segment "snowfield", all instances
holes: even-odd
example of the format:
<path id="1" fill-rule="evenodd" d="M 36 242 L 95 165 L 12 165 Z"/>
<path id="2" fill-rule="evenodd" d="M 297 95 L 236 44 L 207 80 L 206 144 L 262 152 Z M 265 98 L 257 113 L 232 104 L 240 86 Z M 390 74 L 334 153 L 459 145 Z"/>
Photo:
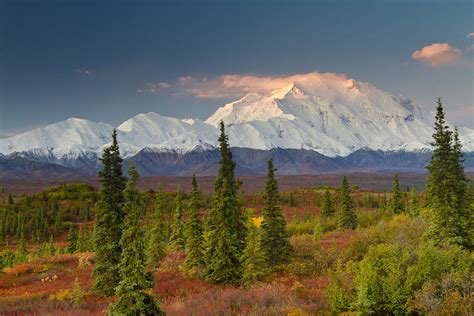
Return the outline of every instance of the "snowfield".
<path id="1" fill-rule="evenodd" d="M 312 150 L 329 157 L 346 156 L 360 149 L 391 151 L 419 151 L 429 149 L 433 128 L 434 114 L 423 110 L 406 97 L 381 90 L 370 84 L 347 78 L 343 75 L 318 73 L 309 73 L 288 85 L 265 95 L 250 93 L 235 101 L 221 107 L 205 121 L 194 119 L 180 119 L 162 116 L 152 112 L 135 116 L 116 127 L 121 148 L 125 157 L 130 157 L 143 150 L 186 152 L 213 148 L 217 144 L 218 125 L 221 120 L 225 123 L 231 146 L 266 150 L 276 148 Z M 104 146 L 109 144 L 113 126 L 105 123 L 98 123 L 83 119 L 72 118 L 11 137 L 0 140 L 0 153 L 5 155 L 25 152 L 48 160 L 69 159 L 83 155 L 100 154 Z M 474 151 L 474 130 L 469 128 L 459 128 L 464 151 Z"/>

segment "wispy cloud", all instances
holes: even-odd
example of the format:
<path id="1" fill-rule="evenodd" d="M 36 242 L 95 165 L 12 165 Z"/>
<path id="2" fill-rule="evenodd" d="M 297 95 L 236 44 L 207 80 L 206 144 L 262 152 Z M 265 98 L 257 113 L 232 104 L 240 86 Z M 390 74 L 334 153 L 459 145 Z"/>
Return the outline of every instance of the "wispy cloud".
<path id="1" fill-rule="evenodd" d="M 92 71 L 87 69 L 77 68 L 78 69 L 74 69 L 74 72 L 79 74 L 88 76 L 92 74 Z"/>
<path id="2" fill-rule="evenodd" d="M 467 36 L 469 38 L 474 37 L 474 32 L 470 32 L 472 33 L 468 33 Z"/>
<path id="3" fill-rule="evenodd" d="M 452 46 L 447 43 L 433 43 L 433 44 L 425 46 L 419 50 L 413 51 L 412 57 L 414 60 L 423 62 L 435 67 L 442 65 L 452 64 L 456 62 L 460 58 L 462 54 L 461 50 Z"/>
<path id="4" fill-rule="evenodd" d="M 189 95 L 203 99 L 219 99 L 233 97 L 239 97 L 247 93 L 252 93 L 265 94 L 279 89 L 293 82 L 304 82 L 310 80 L 318 80 L 321 76 L 325 76 L 327 81 L 330 77 L 336 80 L 347 80 L 346 76 L 341 74 L 311 72 L 312 73 L 283 76 L 262 76 L 248 75 L 226 74 L 216 77 L 211 78 L 203 77 L 199 78 L 190 76 L 182 76 L 173 84 L 166 83 L 166 85 L 150 83 L 145 87 L 138 90 L 138 92 L 146 92 L 150 93 L 159 92 L 161 88 L 172 92 L 172 95 Z"/>

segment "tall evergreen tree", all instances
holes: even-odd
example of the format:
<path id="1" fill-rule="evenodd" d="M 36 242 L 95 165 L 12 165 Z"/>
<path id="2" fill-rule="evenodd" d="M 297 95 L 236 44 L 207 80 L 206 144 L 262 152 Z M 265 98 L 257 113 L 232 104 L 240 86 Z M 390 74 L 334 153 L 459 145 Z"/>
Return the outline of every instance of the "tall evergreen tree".
<path id="1" fill-rule="evenodd" d="M 429 175 L 426 190 L 426 199 L 427 205 L 432 209 L 431 224 L 428 233 L 429 237 L 439 244 L 448 243 L 458 244 L 467 248 L 473 248 L 474 244 L 472 232 L 474 228 L 474 220 L 472 214 L 473 211 L 466 194 L 467 182 L 464 172 L 463 157 L 462 150 L 457 129 L 452 132 L 446 124 L 445 119 L 445 115 L 442 103 L 438 98 L 435 121 L 435 129 L 431 145 L 434 147 L 432 157 L 428 167 Z"/>
<path id="2" fill-rule="evenodd" d="M 268 171 L 265 186 L 264 203 L 262 229 L 261 247 L 267 263 L 271 266 L 275 266 L 289 261 L 292 253 L 292 247 L 289 241 L 289 235 L 286 230 L 286 221 L 282 213 L 280 206 L 280 199 L 278 187 L 278 184 L 275 178 L 275 170 L 272 159 L 268 160 Z"/>
<path id="3" fill-rule="evenodd" d="M 126 179 L 122 172 L 122 159 L 120 155 L 116 131 L 114 130 L 112 136 L 112 145 L 104 149 L 101 161 L 103 165 L 103 169 L 99 173 L 100 181 L 102 185 L 99 194 L 99 199 L 96 205 L 96 209 L 94 233 L 94 240 L 96 256 L 96 265 L 93 272 L 94 278 L 93 290 L 99 295 L 104 296 L 110 296 L 114 294 L 114 289 L 118 285 L 119 279 L 118 263 L 120 262 L 121 250 L 119 243 L 121 235 L 124 213 L 122 209 L 124 198 L 123 193 L 126 183 Z"/>
<path id="4" fill-rule="evenodd" d="M 399 183 L 398 175 L 396 174 L 394 177 L 392 186 L 391 191 L 391 193 L 390 208 L 393 213 L 398 214 L 404 212 L 405 209 L 402 194 Z"/>
<path id="5" fill-rule="evenodd" d="M 338 227 L 341 229 L 348 229 L 346 228 L 354 229 L 357 224 L 357 216 L 355 212 L 355 209 L 353 201 L 351 197 L 351 191 L 346 176 L 344 176 L 342 180 L 341 191 L 340 203 L 340 207 L 338 217 Z"/>
<path id="6" fill-rule="evenodd" d="M 241 259 L 243 269 L 242 284 L 249 285 L 261 280 L 267 273 L 267 261 L 261 248 L 261 236 L 258 228 L 255 224 L 252 214 L 250 214 L 247 227 L 248 228 L 248 232 L 246 240 L 246 246 L 243 252 Z"/>
<path id="7" fill-rule="evenodd" d="M 110 307 L 109 311 L 111 315 L 164 315 L 155 297 L 145 292 L 153 287 L 154 281 L 153 275 L 146 271 L 145 248 L 144 233 L 141 227 L 141 213 L 144 208 L 144 204 L 139 191 L 136 188 L 138 174 L 135 167 L 131 166 L 129 170 L 130 179 L 124 193 L 125 199 L 124 210 L 126 214 L 124 222 L 124 229 L 121 236 L 120 243 L 122 250 L 122 256 L 118 267 L 119 271 L 120 281 L 115 291 L 117 299 Z"/>
<path id="8" fill-rule="evenodd" d="M 55 232 L 57 236 L 62 232 L 63 220 L 62 212 L 63 211 L 59 210 L 56 215 L 55 222 Z"/>
<path id="9" fill-rule="evenodd" d="M 412 188 L 410 192 L 409 201 L 409 213 L 416 216 L 417 215 L 419 214 L 420 210 L 420 206 L 417 192 L 415 188 Z"/>
<path id="10" fill-rule="evenodd" d="M 67 248 L 67 252 L 72 253 L 74 253 L 77 249 L 77 244 L 78 238 L 76 225 L 71 223 L 67 238 L 67 244 L 68 242 Z"/>
<path id="11" fill-rule="evenodd" d="M 242 272 L 240 258 L 244 249 L 246 233 L 245 218 L 242 213 L 242 204 L 237 194 L 240 184 L 234 175 L 235 165 L 225 132 L 224 124 L 221 120 L 220 126 L 219 147 L 221 158 L 219 164 L 219 172 L 214 184 L 214 195 L 212 208 L 208 216 L 206 224 L 204 261 L 205 259 L 204 275 L 205 279 L 214 283 L 239 283 Z"/>
<path id="12" fill-rule="evenodd" d="M 17 264 L 27 261 L 28 252 L 27 249 L 27 244 L 23 235 L 22 235 L 20 239 L 16 250 L 15 253 L 14 263 Z"/>
<path id="13" fill-rule="evenodd" d="M 195 174 L 193 174 L 192 181 L 192 188 L 190 194 L 190 200 L 188 208 L 188 220 L 185 227 L 186 249 L 186 257 L 183 265 L 183 269 L 188 272 L 190 272 L 196 269 L 202 268 L 203 262 L 203 232 L 202 225 L 199 213 L 201 204 L 201 198 Z"/>
<path id="14" fill-rule="evenodd" d="M 333 203 L 329 189 L 326 189 L 325 192 L 323 199 L 323 202 L 321 214 L 323 218 L 326 218 L 332 216 L 335 212 L 334 206 Z"/>
<path id="15" fill-rule="evenodd" d="M 155 199 L 153 210 L 152 223 L 152 227 L 149 233 L 146 250 L 148 267 L 153 270 L 157 269 L 161 261 L 166 254 L 165 226 L 165 212 L 166 202 L 164 193 L 162 187 L 160 186 Z"/>
<path id="16" fill-rule="evenodd" d="M 184 229 L 183 214 L 182 201 L 181 192 L 178 190 L 175 200 L 175 209 L 173 215 L 173 221 L 171 226 L 170 247 L 176 250 L 184 250 L 185 246 Z"/>

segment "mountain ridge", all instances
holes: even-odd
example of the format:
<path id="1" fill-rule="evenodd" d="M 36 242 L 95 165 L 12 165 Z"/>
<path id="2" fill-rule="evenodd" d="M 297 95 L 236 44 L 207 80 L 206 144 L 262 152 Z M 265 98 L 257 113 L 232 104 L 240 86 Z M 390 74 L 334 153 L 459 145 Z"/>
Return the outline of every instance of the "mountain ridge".
<path id="1" fill-rule="evenodd" d="M 401 95 L 387 92 L 367 83 L 349 79 L 344 75 L 329 73 L 307 73 L 280 88 L 265 94 L 248 93 L 236 100 L 220 107 L 206 120 L 173 118 L 151 112 L 135 115 L 115 127 L 109 124 L 76 118 L 72 118 L 24 133 L 0 140 L 0 153 L 6 156 L 25 158 L 36 162 L 59 165 L 69 168 L 96 169 L 100 167 L 98 159 L 104 147 L 109 144 L 112 130 L 116 128 L 123 157 L 127 159 L 152 152 L 185 156 L 189 154 L 216 150 L 218 133 L 218 124 L 221 120 L 225 123 L 230 145 L 235 148 L 270 151 L 279 149 L 311 151 L 339 162 L 360 150 L 379 151 L 390 153 L 399 152 L 420 153 L 429 150 L 433 129 L 434 114 L 423 110 L 408 98 Z M 460 128 L 461 141 L 466 152 L 474 152 L 474 129 Z"/>

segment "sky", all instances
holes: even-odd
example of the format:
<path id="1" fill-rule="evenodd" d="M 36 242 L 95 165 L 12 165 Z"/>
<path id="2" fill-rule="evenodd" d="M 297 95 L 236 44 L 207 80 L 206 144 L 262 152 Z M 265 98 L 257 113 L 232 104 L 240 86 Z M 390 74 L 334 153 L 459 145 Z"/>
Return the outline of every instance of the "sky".
<path id="1" fill-rule="evenodd" d="M 341 73 L 357 80 L 368 82 L 382 89 L 406 95 L 423 108 L 432 109 L 437 96 L 443 98 L 449 122 L 474 128 L 474 2 L 450 0 L 307 1 L 143 1 L 48 1 L 0 0 L 0 137 L 5 137 L 72 117 L 78 117 L 117 125 L 136 114 L 153 111 L 166 116 L 205 119 L 220 106 L 235 99 L 248 90 L 282 78 L 314 71 Z M 231 91 L 224 89 L 229 80 L 242 84 Z"/>

